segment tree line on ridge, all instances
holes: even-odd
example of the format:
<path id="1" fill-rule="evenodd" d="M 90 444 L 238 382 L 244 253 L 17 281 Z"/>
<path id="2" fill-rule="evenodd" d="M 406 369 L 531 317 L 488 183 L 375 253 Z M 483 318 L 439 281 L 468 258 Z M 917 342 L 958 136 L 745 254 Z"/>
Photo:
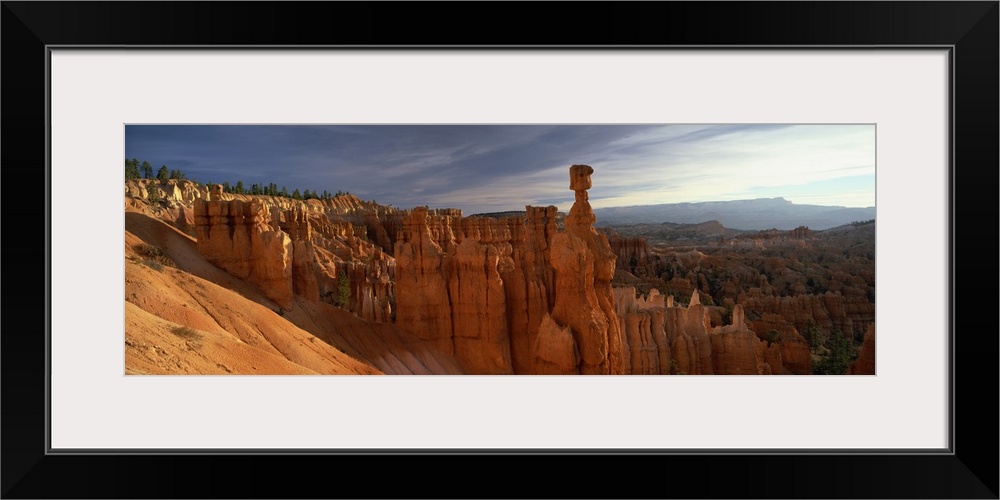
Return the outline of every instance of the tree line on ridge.
<path id="1" fill-rule="evenodd" d="M 231 194 L 272 196 L 289 198 L 298 200 L 319 199 L 330 199 L 336 196 L 349 195 L 349 191 L 337 191 L 334 195 L 323 189 L 322 193 L 315 191 L 294 189 L 290 194 L 285 186 L 278 187 L 276 183 L 260 184 L 252 183 L 248 189 L 241 179 L 234 184 L 227 182 L 222 182 L 223 192 Z M 134 158 L 125 160 L 125 179 L 190 180 L 206 187 L 214 183 L 201 183 L 188 178 L 183 172 L 177 169 L 169 169 L 166 165 L 162 165 L 155 175 L 153 167 L 148 161 L 143 161 Z"/>

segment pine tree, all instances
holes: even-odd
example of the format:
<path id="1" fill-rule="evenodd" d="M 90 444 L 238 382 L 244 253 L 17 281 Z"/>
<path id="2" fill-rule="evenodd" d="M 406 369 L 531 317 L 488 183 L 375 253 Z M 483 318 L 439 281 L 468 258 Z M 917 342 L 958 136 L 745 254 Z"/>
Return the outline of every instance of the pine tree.
<path id="1" fill-rule="evenodd" d="M 345 269 L 341 274 L 338 280 L 338 290 L 337 301 L 339 306 L 343 308 L 347 308 L 350 300 L 350 282 Z"/>
<path id="2" fill-rule="evenodd" d="M 154 177 L 153 172 L 153 168 L 151 164 L 147 161 L 143 161 L 141 166 L 142 166 L 143 175 L 145 179 L 151 179 Z M 139 160 L 133 158 L 134 163 Z"/>
<path id="3" fill-rule="evenodd" d="M 302 196 L 298 189 L 297 188 L 293 191 L 292 196 L 292 198 L 298 200 L 302 200 Z"/>
<path id="4" fill-rule="evenodd" d="M 165 165 L 161 166 L 161 167 L 157 173 L 157 179 L 162 180 L 166 180 L 170 178 L 170 175 L 169 170 Z"/>
<path id="5" fill-rule="evenodd" d="M 126 159 L 125 162 L 125 179 L 140 179 L 140 174 L 139 169 L 137 164 L 137 160 L 133 159 L 132 160 Z"/>

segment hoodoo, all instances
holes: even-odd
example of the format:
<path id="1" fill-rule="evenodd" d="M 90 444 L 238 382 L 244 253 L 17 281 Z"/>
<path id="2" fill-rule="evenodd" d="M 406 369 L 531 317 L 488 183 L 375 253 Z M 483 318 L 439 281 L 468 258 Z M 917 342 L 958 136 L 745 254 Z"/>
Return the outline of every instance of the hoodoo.
<path id="1" fill-rule="evenodd" d="M 605 236 L 594 230 L 595 216 L 587 198 L 593 169 L 586 165 L 570 166 L 570 188 L 577 198 L 561 232 L 556 231 L 556 207 L 526 207 L 526 218 L 493 219 L 474 217 L 460 218 L 460 214 L 430 215 L 425 207 L 416 208 L 406 219 L 395 249 L 397 320 L 402 329 L 456 356 L 473 373 L 549 373 L 622 374 L 628 372 L 611 285 L 616 258 Z"/>
<path id="2" fill-rule="evenodd" d="M 552 264 L 556 275 L 556 299 L 552 315 L 557 324 L 570 327 L 578 346 L 581 359 L 580 370 L 582 374 L 622 374 L 626 372 L 620 329 L 615 312 L 611 281 L 614 275 L 616 258 L 605 236 L 597 232 L 593 226 L 596 219 L 589 201 L 588 191 L 592 185 L 593 168 L 587 165 L 572 165 L 570 169 L 570 189 L 575 192 L 575 202 L 565 220 L 566 230 L 553 238 Z"/>

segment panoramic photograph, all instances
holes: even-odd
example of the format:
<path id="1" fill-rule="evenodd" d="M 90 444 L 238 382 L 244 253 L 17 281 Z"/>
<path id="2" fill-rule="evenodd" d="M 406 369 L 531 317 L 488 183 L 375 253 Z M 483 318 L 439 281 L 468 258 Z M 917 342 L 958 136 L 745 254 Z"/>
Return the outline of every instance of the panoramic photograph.
<path id="1" fill-rule="evenodd" d="M 876 142 L 874 124 L 620 124 L 611 125 L 125 125 L 124 372 L 129 375 L 875 375 Z"/>

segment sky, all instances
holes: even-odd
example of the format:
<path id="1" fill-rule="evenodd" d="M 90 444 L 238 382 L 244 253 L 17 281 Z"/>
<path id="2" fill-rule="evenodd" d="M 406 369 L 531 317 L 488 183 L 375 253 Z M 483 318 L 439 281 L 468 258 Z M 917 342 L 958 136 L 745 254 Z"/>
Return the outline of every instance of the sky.
<path id="1" fill-rule="evenodd" d="M 213 183 L 276 184 L 292 190 L 348 191 L 362 199 L 406 209 L 418 206 L 461 208 L 465 214 L 524 209 L 524 205 L 555 205 L 568 212 L 575 195 L 569 188 L 569 166 L 577 163 L 594 167 L 590 200 L 593 208 L 782 197 L 797 204 L 873 207 L 875 203 L 875 125 L 734 125 L 154 125 L 125 126 L 125 157 L 181 170 L 189 179 Z"/>

